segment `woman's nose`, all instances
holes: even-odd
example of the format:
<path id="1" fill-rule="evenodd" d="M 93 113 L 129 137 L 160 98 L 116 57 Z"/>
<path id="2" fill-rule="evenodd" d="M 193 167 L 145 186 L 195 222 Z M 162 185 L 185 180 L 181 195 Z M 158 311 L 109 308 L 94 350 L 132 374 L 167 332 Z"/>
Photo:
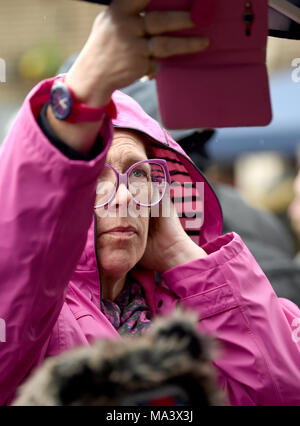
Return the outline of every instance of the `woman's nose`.
<path id="1" fill-rule="evenodd" d="M 111 203 L 117 207 L 126 206 L 126 209 L 133 197 L 129 190 L 127 189 L 126 185 L 122 183 L 122 184 L 119 186 L 113 201 Z"/>

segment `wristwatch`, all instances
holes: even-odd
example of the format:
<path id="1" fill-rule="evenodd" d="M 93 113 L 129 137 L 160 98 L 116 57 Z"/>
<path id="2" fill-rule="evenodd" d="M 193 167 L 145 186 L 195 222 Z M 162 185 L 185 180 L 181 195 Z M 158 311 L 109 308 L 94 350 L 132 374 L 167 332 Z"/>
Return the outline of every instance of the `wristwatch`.
<path id="1" fill-rule="evenodd" d="M 92 107 L 81 102 L 75 95 L 72 89 L 64 82 L 64 78 L 57 78 L 52 85 L 50 97 L 50 104 L 54 114 L 57 119 L 73 123 L 82 122 L 96 122 L 101 120 L 105 114 L 109 115 L 112 119 L 116 117 L 116 109 L 113 101 L 111 100 L 109 104 L 102 107 Z"/>

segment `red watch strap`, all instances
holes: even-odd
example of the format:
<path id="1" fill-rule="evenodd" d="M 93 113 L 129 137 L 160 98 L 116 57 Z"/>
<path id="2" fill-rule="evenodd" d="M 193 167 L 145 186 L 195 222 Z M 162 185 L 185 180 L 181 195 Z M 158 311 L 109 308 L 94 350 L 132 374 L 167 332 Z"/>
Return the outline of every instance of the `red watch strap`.
<path id="1" fill-rule="evenodd" d="M 101 120 L 105 114 L 108 114 L 108 105 L 100 108 L 90 107 L 84 104 L 77 104 L 77 103 L 72 105 L 72 107 L 71 114 L 67 117 L 66 121 L 71 122 L 96 122 Z"/>
<path id="2" fill-rule="evenodd" d="M 86 121 L 93 122 L 100 121 L 106 113 L 111 119 L 116 118 L 116 108 L 112 98 L 108 104 L 102 107 L 92 107 L 80 102 L 70 87 L 66 85 L 71 94 L 73 103 L 72 108 L 71 114 L 69 116 L 66 121 L 73 122 L 88 122 Z"/>

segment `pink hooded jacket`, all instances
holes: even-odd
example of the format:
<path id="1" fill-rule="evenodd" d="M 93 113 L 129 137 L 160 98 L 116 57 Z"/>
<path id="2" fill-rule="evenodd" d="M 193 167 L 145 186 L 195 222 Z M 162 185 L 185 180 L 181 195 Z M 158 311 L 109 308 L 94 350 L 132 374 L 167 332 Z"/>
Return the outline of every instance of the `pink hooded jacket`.
<path id="1" fill-rule="evenodd" d="M 93 214 L 96 181 L 101 171 L 112 137 L 112 127 L 108 119 L 103 125 L 101 131 L 104 147 L 102 153 L 89 162 L 73 160 L 66 157 L 49 142 L 37 124 L 36 119 L 42 105 L 49 97 L 52 79 L 40 83 L 28 96 L 0 152 L 0 404 L 5 405 L 13 400 L 16 389 L 45 358 L 80 345 L 88 345 L 96 338 L 120 338 L 118 333 L 100 310 L 101 287 L 94 241 L 95 225 Z M 155 284 L 155 274 L 138 269 L 133 274 L 145 289 L 147 301 L 154 315 L 170 312 L 178 302 L 197 311 L 199 316 L 199 329 L 216 337 L 221 344 L 222 354 L 215 362 L 220 385 L 225 391 L 231 405 L 300 405 L 300 310 L 292 302 L 277 297 L 267 279 L 238 235 L 233 233 L 221 236 L 222 217 L 219 204 L 209 184 L 171 137 L 130 98 L 117 91 L 114 95 L 118 114 L 112 125 L 137 130 L 157 141 L 154 148 L 155 156 L 167 159 L 172 179 L 176 183 L 174 201 L 186 231 L 209 255 L 204 258 L 174 268 L 165 272 L 159 285 Z M 185 202 L 183 206 L 180 192 L 184 185 Z"/>

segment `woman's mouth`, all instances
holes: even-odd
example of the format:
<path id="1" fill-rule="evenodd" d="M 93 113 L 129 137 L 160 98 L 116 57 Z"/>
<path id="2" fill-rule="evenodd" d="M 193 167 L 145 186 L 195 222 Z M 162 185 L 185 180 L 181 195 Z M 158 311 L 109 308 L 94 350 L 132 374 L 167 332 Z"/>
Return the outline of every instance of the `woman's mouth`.
<path id="1" fill-rule="evenodd" d="M 122 238 L 129 238 L 137 234 L 137 230 L 133 227 L 118 227 L 107 230 L 101 234 L 107 234 L 115 237 Z"/>

